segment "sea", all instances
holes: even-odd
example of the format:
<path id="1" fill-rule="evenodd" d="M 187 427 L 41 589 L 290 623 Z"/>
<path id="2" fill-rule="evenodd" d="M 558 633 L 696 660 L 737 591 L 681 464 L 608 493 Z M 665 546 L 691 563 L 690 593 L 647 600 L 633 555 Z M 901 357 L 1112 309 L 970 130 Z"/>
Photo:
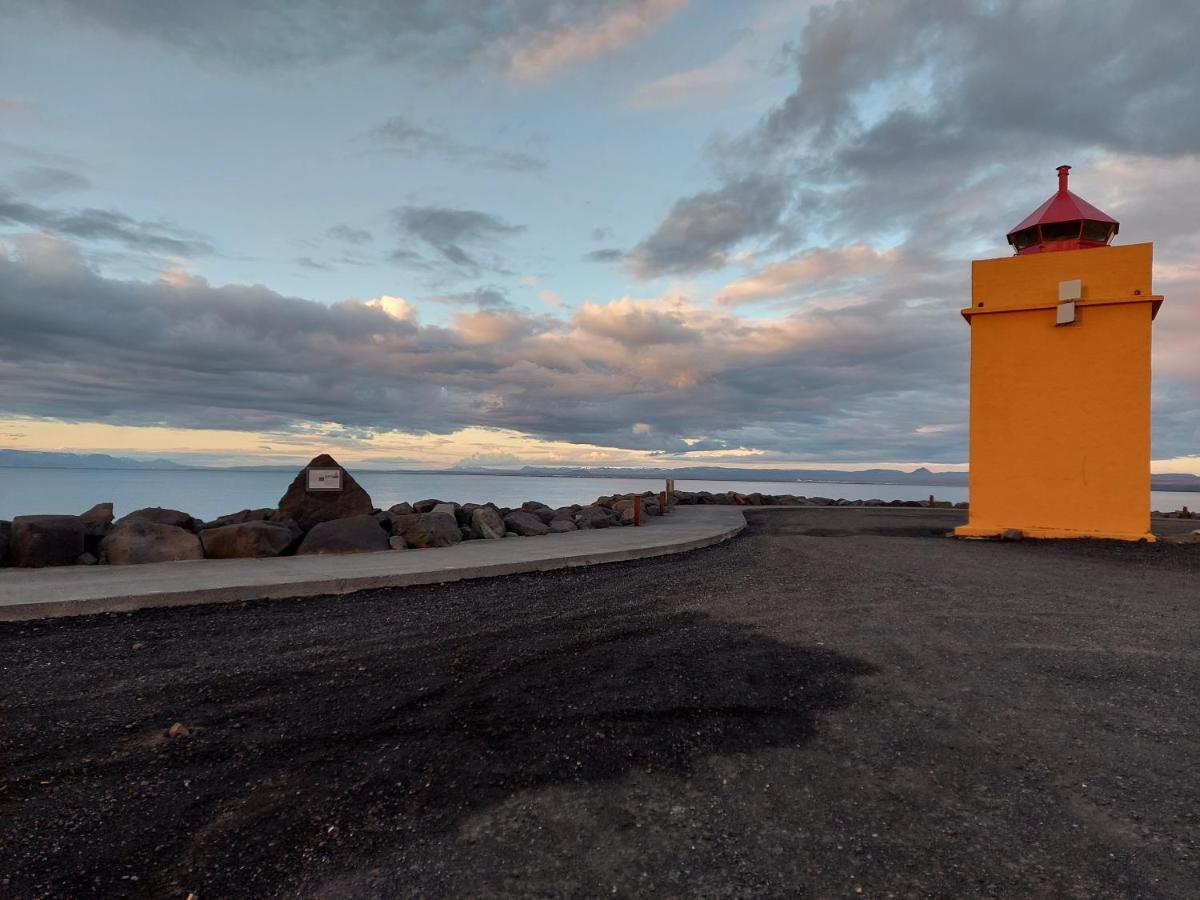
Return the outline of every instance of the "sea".
<path id="1" fill-rule="evenodd" d="M 139 508 L 158 506 L 183 510 L 204 521 L 244 509 L 275 506 L 296 474 L 290 471 L 98 469 L 0 468 L 0 520 L 27 514 L 77 514 L 100 502 L 112 502 L 117 517 Z M 370 494 L 375 504 L 384 509 L 396 503 L 430 498 L 460 502 L 489 502 L 511 507 L 533 499 L 553 507 L 594 501 L 598 496 L 664 489 L 664 479 L 650 478 L 544 476 L 352 471 L 353 476 Z M 678 490 L 778 494 L 785 493 L 846 499 L 923 500 L 931 496 L 956 503 L 968 499 L 967 487 L 783 481 L 724 481 L 676 479 Z M 1200 509 L 1200 492 L 1155 492 L 1151 494 L 1151 509 L 1170 512 L 1185 505 L 1194 510 Z"/>

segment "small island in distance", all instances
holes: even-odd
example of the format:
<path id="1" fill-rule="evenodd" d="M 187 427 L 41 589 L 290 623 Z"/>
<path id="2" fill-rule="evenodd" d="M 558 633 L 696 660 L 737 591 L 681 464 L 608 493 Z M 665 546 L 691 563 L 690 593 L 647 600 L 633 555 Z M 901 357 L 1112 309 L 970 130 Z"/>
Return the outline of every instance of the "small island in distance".
<path id="1" fill-rule="evenodd" d="M 881 468 L 856 470 L 804 469 L 764 469 L 712 466 L 698 466 L 673 468 L 561 467 L 525 466 L 515 469 L 468 466 L 457 466 L 445 469 L 400 469 L 361 464 L 353 468 L 362 472 L 547 477 L 671 478 L 682 480 L 741 481 L 882 484 L 941 486 L 967 486 L 968 473 L 964 471 L 933 471 L 922 466 L 910 471 Z M 291 471 L 295 464 L 286 463 L 245 466 L 207 466 L 183 464 L 167 459 L 138 459 L 100 454 L 88 454 L 0 449 L 0 468 L 120 469 L 246 471 Z M 1151 488 L 1158 491 L 1200 491 L 1200 474 L 1163 473 L 1151 475 Z"/>

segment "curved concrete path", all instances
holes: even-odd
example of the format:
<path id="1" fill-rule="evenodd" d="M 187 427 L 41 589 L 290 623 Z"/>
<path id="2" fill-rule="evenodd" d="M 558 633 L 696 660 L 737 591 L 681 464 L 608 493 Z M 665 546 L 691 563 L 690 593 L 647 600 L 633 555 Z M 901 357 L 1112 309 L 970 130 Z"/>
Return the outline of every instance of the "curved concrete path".
<path id="1" fill-rule="evenodd" d="M 450 548 L 353 554 L 235 560 L 206 560 L 127 566 L 64 567 L 41 569 L 0 569 L 0 621 L 16 621 L 147 608 L 349 593 L 363 589 L 428 584 L 645 558 L 702 548 L 732 538 L 745 527 L 744 507 L 694 506 L 676 508 L 672 516 L 650 519 L 642 528 L 618 527 L 528 538 L 465 542 Z"/>

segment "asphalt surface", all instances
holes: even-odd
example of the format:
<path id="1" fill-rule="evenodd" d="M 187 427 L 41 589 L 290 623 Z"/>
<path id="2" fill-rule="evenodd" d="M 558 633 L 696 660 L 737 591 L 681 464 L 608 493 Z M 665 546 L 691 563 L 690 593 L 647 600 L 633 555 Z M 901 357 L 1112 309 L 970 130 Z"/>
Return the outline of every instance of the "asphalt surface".
<path id="1" fill-rule="evenodd" d="M 744 535 L 719 547 L 641 562 L 329 598 L 171 609 L 0 626 L 0 897 L 540 896 L 1200 897 L 1200 547 L 1089 542 L 965 542 L 936 537 L 962 518 L 950 511 L 848 509 L 752 512 Z"/>

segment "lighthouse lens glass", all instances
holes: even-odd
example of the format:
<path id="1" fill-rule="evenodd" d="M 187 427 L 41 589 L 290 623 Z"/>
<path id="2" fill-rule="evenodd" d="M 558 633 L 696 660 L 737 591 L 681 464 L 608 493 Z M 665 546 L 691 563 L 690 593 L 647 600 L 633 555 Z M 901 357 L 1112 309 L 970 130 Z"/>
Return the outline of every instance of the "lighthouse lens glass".
<path id="1" fill-rule="evenodd" d="M 1084 223 L 1083 232 L 1083 239 L 1089 241 L 1106 243 L 1111 238 L 1111 225 L 1107 223 L 1088 221 Z"/>
<path id="2" fill-rule="evenodd" d="M 1028 228 L 1013 235 L 1014 246 L 1018 250 L 1024 249 L 1036 243 L 1037 239 L 1037 228 Z"/>
<path id="3" fill-rule="evenodd" d="M 1075 240 L 1079 239 L 1081 223 L 1078 221 L 1045 224 L 1041 227 L 1043 241 L 1054 241 Z"/>

